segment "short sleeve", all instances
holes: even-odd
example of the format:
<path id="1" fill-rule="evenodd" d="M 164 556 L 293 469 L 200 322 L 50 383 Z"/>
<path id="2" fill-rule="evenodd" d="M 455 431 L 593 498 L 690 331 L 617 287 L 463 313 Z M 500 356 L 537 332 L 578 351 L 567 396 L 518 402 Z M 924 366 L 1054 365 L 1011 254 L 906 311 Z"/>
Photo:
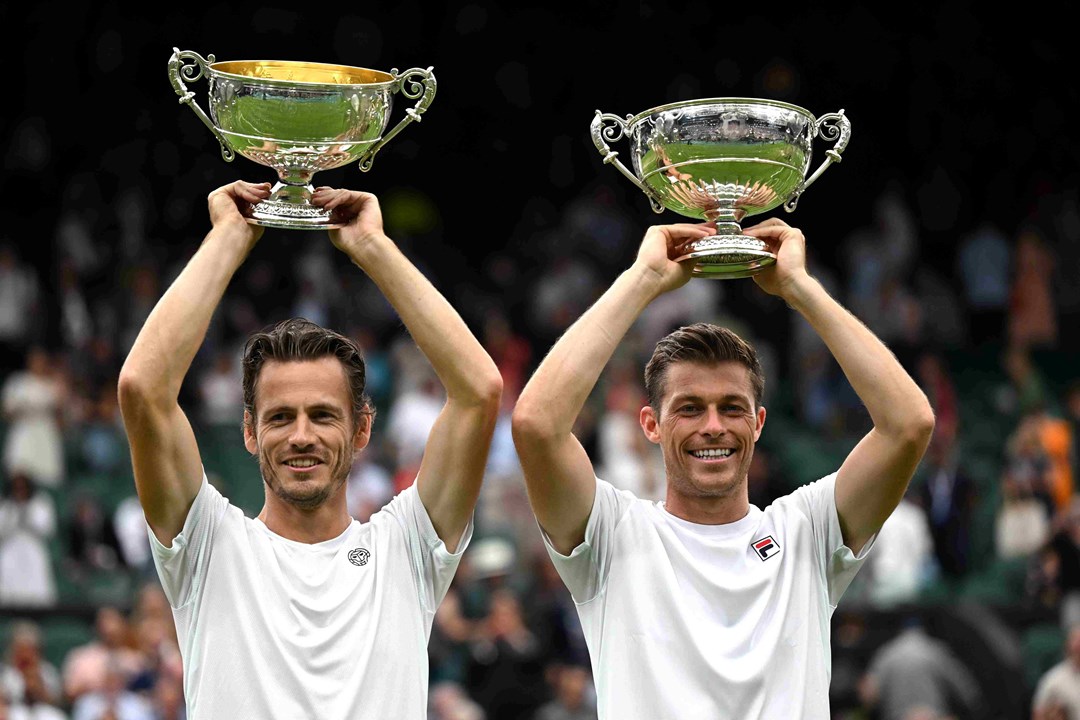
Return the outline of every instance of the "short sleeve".
<path id="1" fill-rule="evenodd" d="M 828 587 L 829 604 L 835 607 L 865 561 L 878 535 L 876 534 L 868 540 L 857 556 L 844 543 L 835 501 L 835 488 L 836 472 L 817 481 L 801 487 L 792 494 L 791 498 L 810 518 L 818 557 L 822 560 Z"/>
<path id="2" fill-rule="evenodd" d="M 228 500 L 208 482 L 204 473 L 202 484 L 188 513 L 182 530 L 173 540 L 170 547 L 164 546 L 158 539 L 151 528 L 147 526 L 152 555 L 165 594 L 173 608 L 180 608 L 195 597 L 202 585 L 210 560 L 212 542 L 216 529 L 229 505 Z"/>
<path id="3" fill-rule="evenodd" d="M 415 483 L 400 493 L 380 512 L 389 514 L 404 531 L 409 553 L 411 568 L 420 591 L 420 597 L 429 613 L 434 613 L 446 595 L 464 552 L 472 538 L 474 524 L 472 516 L 459 540 L 456 552 L 451 553 L 437 533 L 427 511 L 420 498 Z"/>
<path id="4" fill-rule="evenodd" d="M 608 482 L 597 479 L 593 506 L 586 527 L 584 540 L 567 555 L 563 555 L 555 549 L 546 533 L 541 529 L 541 533 L 550 558 L 577 604 L 582 604 L 591 601 L 600 593 L 606 580 L 615 545 L 615 531 L 618 524 L 636 498 L 629 492 L 618 490 Z"/>

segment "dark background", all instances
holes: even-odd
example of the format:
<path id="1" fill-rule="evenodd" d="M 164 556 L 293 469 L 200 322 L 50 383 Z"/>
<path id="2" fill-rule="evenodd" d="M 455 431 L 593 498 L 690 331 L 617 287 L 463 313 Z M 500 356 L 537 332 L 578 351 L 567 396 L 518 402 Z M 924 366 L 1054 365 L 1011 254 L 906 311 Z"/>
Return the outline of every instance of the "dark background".
<path id="1" fill-rule="evenodd" d="M 383 69 L 434 65 L 440 89 L 422 124 L 411 126 L 380 153 L 370 174 L 351 166 L 318 174 L 315 182 L 387 193 L 418 193 L 433 202 L 436 215 L 409 251 L 444 286 L 492 290 L 489 264 L 495 252 L 512 255 L 527 278 L 533 257 L 596 250 L 538 235 L 535 228 L 556 227 L 568 202 L 591 193 L 611 199 L 641 225 L 679 220 L 673 213 L 654 217 L 644 197 L 612 168 L 604 167 L 589 138 L 588 125 L 596 108 L 623 115 L 672 101 L 709 96 L 770 97 L 798 104 L 819 115 L 845 108 L 854 128 L 843 164 L 830 169 L 788 220 L 805 228 L 818 261 L 839 267 L 838 238 L 873 221 L 873 200 L 890 185 L 900 189 L 919 220 L 923 260 L 951 273 L 957 238 L 986 218 L 1005 228 L 1017 228 L 1036 211 L 1039 197 L 1075 181 L 1080 149 L 1068 119 L 1077 106 L 1073 34 L 1059 16 L 1027 5 L 996 13 L 952 1 L 933 8 L 862 9 L 697 2 L 585 3 L 517 7 L 488 0 L 437 7 L 409 1 L 373 5 L 145 3 L 132 13 L 125 4 L 109 2 L 78 8 L 48 2 L 30 9 L 7 3 L 0 13 L 9 43 L 5 87 L 3 199 L 7 210 L 3 233 L 49 277 L 57 221 L 71 211 L 88 219 L 96 243 L 109 250 L 123 232 L 123 190 L 135 187 L 143 200 L 147 254 L 187 257 L 208 227 L 203 200 L 212 188 L 238 178 L 272 180 L 271 172 L 244 159 L 222 162 L 214 138 L 176 98 L 165 70 L 173 46 L 230 59 L 291 59 L 347 64 Z M 302 236 L 271 230 L 259 251 L 288 257 Z M 207 87 L 203 79 L 191 85 L 205 110 Z M 815 166 L 828 145 L 816 142 Z M 391 122 L 402 117 L 400 97 Z"/>

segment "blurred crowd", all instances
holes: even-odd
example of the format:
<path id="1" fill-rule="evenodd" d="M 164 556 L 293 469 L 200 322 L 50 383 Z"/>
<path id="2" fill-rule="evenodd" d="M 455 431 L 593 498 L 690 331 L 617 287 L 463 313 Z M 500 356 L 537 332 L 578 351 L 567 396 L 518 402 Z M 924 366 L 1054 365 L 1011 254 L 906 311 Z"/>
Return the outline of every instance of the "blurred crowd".
<path id="1" fill-rule="evenodd" d="M 893 349 L 926 391 L 937 412 L 936 436 L 910 490 L 877 538 L 872 558 L 848 593 L 844 606 L 872 611 L 911 607 L 935 587 L 956 593 L 989 562 L 979 554 L 980 523 L 992 519 L 990 562 L 1017 568 L 1021 590 L 1014 602 L 1060 625 L 1060 662 L 1031 693 L 1049 708 L 1070 707 L 1076 696 L 1043 689 L 1054 677 L 1080 673 L 1080 497 L 1074 482 L 1080 469 L 1080 376 L 1076 369 L 1077 276 L 1080 235 L 1080 213 L 1075 190 L 1048 196 L 1022 229 L 981 226 L 963 238 L 952 275 L 924 263 L 917 225 L 901 193 L 890 188 L 875 204 L 875 224 L 846 237 L 839 254 L 848 267 L 815 266 L 815 275 Z M 14 243 L 0 244 L 0 402 L 4 425 L 0 511 L 0 600 L 7 629 L 0 694 L 0 718 L 183 718 L 180 659 L 168 605 L 156 584 L 115 398 L 117 371 L 144 319 L 183 259 L 139 257 L 106 271 L 118 284 L 96 282 L 106 270 L 87 259 L 96 251 L 72 218 L 52 279 L 23 259 Z M 632 255 L 640 233 L 601 185 L 584 193 L 558 217 L 541 203 L 526 207 L 518 229 L 530 260 L 495 254 L 484 269 L 488 293 L 462 283 L 445 289 L 479 335 L 505 379 L 504 403 L 476 516 L 477 536 L 436 618 L 431 643 L 431 720 L 520 718 L 546 720 L 595 717 L 589 663 L 572 601 L 545 555 L 528 506 L 508 427 L 514 400 L 546 348 L 597 296 Z M 286 316 L 297 314 L 349 333 L 364 349 L 377 417 L 372 443 L 353 468 L 348 484 L 349 510 L 363 522 L 414 479 L 429 429 L 442 405 L 442 388 L 375 288 L 316 237 L 286 269 L 256 255 L 243 267 L 218 311 L 181 397 L 200 437 L 238 445 L 242 406 L 239 358 L 246 333 Z M 847 447 L 868 429 L 868 417 L 825 347 L 801 319 L 746 283 L 693 282 L 659 299 L 645 312 L 613 359 L 575 428 L 602 477 L 643 497 L 660 499 L 665 489 L 662 457 L 637 428 L 637 411 L 644 403 L 640 373 L 656 339 L 684 322 L 709 319 L 732 327 L 756 343 L 769 377 L 766 398 L 776 438 L 760 443 L 750 476 L 751 500 L 761 506 L 814 477 L 790 477 L 790 448 L 807 437 L 811 448 Z M 919 623 L 908 623 L 869 657 L 846 705 L 837 682 L 837 717 L 923 718 L 994 717 L 979 701 L 972 672 Z M 129 577 L 127 597 L 97 608 L 93 641 L 67 649 L 58 667 L 43 656 L 43 629 L 51 615 L 87 606 L 83 589 L 102 573 Z M 440 225 L 422 218 L 435 204 L 416 195 L 385 199 L 388 225 L 401 217 L 400 242 L 409 252 Z M 252 500 L 245 509 L 257 513 L 258 490 L 237 487 L 236 466 L 207 467 L 211 480 Z M 990 356 L 981 368 L 959 363 Z"/>

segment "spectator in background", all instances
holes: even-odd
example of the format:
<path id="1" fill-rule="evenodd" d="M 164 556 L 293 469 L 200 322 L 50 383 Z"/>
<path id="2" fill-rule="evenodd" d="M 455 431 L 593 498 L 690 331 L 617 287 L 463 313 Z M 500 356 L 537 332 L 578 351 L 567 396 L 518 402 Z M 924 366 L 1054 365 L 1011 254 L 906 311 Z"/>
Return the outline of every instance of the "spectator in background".
<path id="1" fill-rule="evenodd" d="M 372 453 L 370 445 L 368 451 L 359 455 L 354 461 L 346 485 L 347 506 L 350 515 L 361 522 L 367 522 L 373 514 L 383 508 L 395 495 L 393 476 L 382 467 L 372 460 Z"/>
<path id="2" fill-rule="evenodd" d="M 969 568 L 971 520 L 976 501 L 976 486 L 961 464 L 961 457 L 955 445 L 955 428 L 950 432 L 947 428 L 938 433 L 943 424 L 939 422 L 927 453 L 925 481 L 921 487 L 921 502 L 926 511 L 934 543 L 934 549 L 938 564 L 942 571 L 954 577 L 961 577 Z"/>
<path id="3" fill-rule="evenodd" d="M 121 565 L 123 557 L 121 548 L 112 523 L 95 497 L 81 493 L 75 500 L 71 517 L 67 525 L 69 554 L 67 561 L 74 578 L 80 579 L 96 572 L 117 570 Z"/>
<path id="4" fill-rule="evenodd" d="M 534 717 L 534 720 L 596 720 L 597 714 L 595 703 L 595 694 L 592 687 L 590 671 L 583 665 L 562 665 L 554 667 L 549 674 L 555 697 L 540 708 Z"/>
<path id="5" fill-rule="evenodd" d="M 28 352 L 25 371 L 13 373 L 4 383 L 0 403 L 3 417 L 10 426 L 5 443 L 3 459 L 4 468 L 8 473 L 27 472 L 43 487 L 58 488 L 64 479 L 64 463 L 62 439 L 60 429 L 60 416 L 67 399 L 65 389 L 55 378 L 50 365 L 50 357 L 43 348 L 35 347 Z"/>
<path id="6" fill-rule="evenodd" d="M 1010 407 L 1003 408 L 1006 412 L 1018 411 L 1023 414 L 1046 405 L 1047 399 L 1046 384 L 1042 374 L 1032 361 L 1029 349 L 1021 345 L 1010 345 L 1004 353 L 1003 366 L 1010 380 L 1012 392 L 1015 396 L 1009 403 Z"/>
<path id="7" fill-rule="evenodd" d="M 55 667 L 42 657 L 42 639 L 39 625 L 25 620 L 14 623 L 11 627 L 5 661 L 0 667 L 0 694 L 4 694 L 16 705 L 20 704 L 32 709 L 39 705 L 56 707 L 61 703 L 62 689 L 60 676 Z"/>
<path id="8" fill-rule="evenodd" d="M 975 347 L 1002 337 L 1009 297 L 1010 252 L 1005 236 L 998 228 L 989 223 L 985 223 L 962 240 L 958 255 L 958 271 L 963 287 L 970 320 L 970 334 Z"/>
<path id="9" fill-rule="evenodd" d="M 467 694 L 461 686 L 453 682 L 444 681 L 433 684 L 430 692 L 428 720 L 487 720 L 484 712 Z M 495 717 L 489 720 L 497 720 Z"/>
<path id="10" fill-rule="evenodd" d="M 1015 269 L 1010 296 L 1008 320 L 1008 337 L 1011 345 L 1049 347 L 1056 347 L 1058 328 L 1051 284 L 1056 264 L 1052 252 L 1037 229 L 1030 227 L 1021 232 L 1017 242 Z"/>
<path id="11" fill-rule="evenodd" d="M 215 354 L 212 366 L 202 373 L 198 382 L 198 388 L 202 410 L 202 421 L 211 427 L 239 427 L 243 419 L 243 405 L 242 374 L 239 354 L 229 350 L 220 350 Z"/>
<path id="12" fill-rule="evenodd" d="M 633 360 L 624 357 L 612 362 L 605 372 L 607 384 L 604 400 L 604 410 L 597 423 L 598 475 L 603 477 L 618 489 L 628 490 L 640 498 L 655 501 L 663 500 L 666 487 L 664 461 L 658 447 L 649 442 L 640 429 L 639 416 L 642 407 L 648 402 L 641 390 Z"/>
<path id="13" fill-rule="evenodd" d="M 36 489 L 30 477 L 21 471 L 11 475 L 4 497 L 0 501 L 0 606 L 43 607 L 54 605 L 57 599 L 54 575 L 48 545 L 56 531 L 56 518 L 52 499 L 45 493 Z"/>
<path id="14" fill-rule="evenodd" d="M 1035 496 L 1032 474 L 1007 467 L 1002 477 L 1002 504 L 998 511 L 995 523 L 995 544 L 997 556 L 1003 560 L 1030 556 L 1040 549 L 1049 537 L 1050 519 L 1046 503 Z"/>
<path id="15" fill-rule="evenodd" d="M 926 394 L 935 412 L 936 423 L 932 443 L 940 445 L 951 451 L 957 436 L 959 421 L 959 404 L 955 387 L 944 360 L 939 354 L 927 350 L 918 357 L 916 373 L 918 382 Z"/>
<path id="16" fill-rule="evenodd" d="M 87 414 L 80 428 L 79 447 L 81 463 L 88 472 L 99 474 L 117 474 L 128 462 L 128 449 L 121 422 L 115 384 L 101 388 L 97 396 L 87 399 Z"/>
<path id="17" fill-rule="evenodd" d="M 399 395 L 390 409 L 387 424 L 386 438 L 394 447 L 395 493 L 412 484 L 416 476 L 429 434 L 445 403 L 442 386 L 429 370 L 425 377 L 414 388 Z"/>
<path id="18" fill-rule="evenodd" d="M 1026 416 L 1006 441 L 1005 456 L 1005 471 L 1009 478 L 1030 489 L 1031 495 L 1045 506 L 1047 518 L 1052 518 L 1055 511 L 1055 501 L 1051 491 L 1050 462 L 1040 440 L 1038 427 L 1032 416 Z"/>
<path id="19" fill-rule="evenodd" d="M 0 243 L 0 381 L 10 372 L 21 365 L 26 348 L 35 338 L 35 327 L 41 328 L 33 320 L 39 315 L 37 311 L 40 281 L 33 267 L 21 262 L 14 244 L 5 240 Z"/>
<path id="20" fill-rule="evenodd" d="M 1069 632 L 1066 639 L 1064 659 L 1044 674 L 1041 678 L 1034 693 L 1032 720 L 1070 720 L 1080 717 L 1080 625 L 1075 625 Z"/>
<path id="21" fill-rule="evenodd" d="M 128 621 L 116 607 L 104 606 L 98 610 L 95 622 L 96 638 L 89 643 L 72 649 L 66 656 L 62 668 L 64 691 L 69 703 L 73 703 L 84 694 L 105 691 L 110 664 L 123 675 L 125 685 L 138 673 L 140 666 L 139 656 L 130 646 Z"/>
<path id="22" fill-rule="evenodd" d="M 139 695 L 126 689 L 126 679 L 123 669 L 113 660 L 107 663 L 104 688 L 82 695 L 74 704 L 72 710 L 72 720 L 155 720 L 153 708 L 147 700 Z"/>
<path id="23" fill-rule="evenodd" d="M 1080 494 L 1073 497 L 1068 507 L 1055 516 L 1054 533 L 1047 546 L 1047 550 L 1055 559 L 1050 562 L 1057 567 L 1056 584 L 1060 601 L 1061 624 L 1063 628 L 1069 628 L 1080 624 Z"/>
<path id="24" fill-rule="evenodd" d="M 867 672 L 860 683 L 859 694 L 865 706 L 878 709 L 875 716 L 881 720 L 910 720 L 914 718 L 930 720 L 945 720 L 949 717 L 979 717 L 979 687 L 968 668 L 954 656 L 945 643 L 929 636 L 917 622 L 909 621 L 908 626 L 894 638 L 882 645 L 874 655 Z"/>
<path id="25" fill-rule="evenodd" d="M 868 562 L 869 578 L 868 590 L 870 602 L 876 607 L 885 608 L 915 601 L 932 574 L 934 545 L 924 509 L 907 496 L 903 498 L 878 532 L 874 550 Z"/>

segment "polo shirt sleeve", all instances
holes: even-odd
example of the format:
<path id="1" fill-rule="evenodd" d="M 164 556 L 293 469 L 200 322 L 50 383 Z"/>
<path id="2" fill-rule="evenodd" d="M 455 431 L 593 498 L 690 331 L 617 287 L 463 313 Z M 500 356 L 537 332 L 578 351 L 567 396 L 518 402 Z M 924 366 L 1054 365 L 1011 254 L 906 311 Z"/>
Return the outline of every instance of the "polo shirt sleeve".
<path id="1" fill-rule="evenodd" d="M 403 530 L 408 549 L 411 569 L 417 584 L 421 600 L 429 613 L 434 613 L 445 596 L 460 563 L 462 557 L 472 538 L 474 523 L 471 517 L 459 540 L 456 552 L 451 553 L 436 531 L 428 513 L 419 496 L 417 487 L 415 483 L 397 495 L 384 509 Z"/>
<path id="2" fill-rule="evenodd" d="M 229 505 L 228 500 L 209 483 L 204 472 L 201 486 L 186 517 L 183 528 L 168 547 L 162 544 L 147 524 L 147 529 L 153 558 L 165 595 L 173 608 L 181 608 L 197 595 L 202 585 L 210 560 L 213 537 Z"/>
<path id="3" fill-rule="evenodd" d="M 635 498 L 630 492 L 618 490 L 608 482 L 597 479 L 594 502 L 586 527 L 584 540 L 566 556 L 556 550 L 547 534 L 540 529 L 549 556 L 576 603 L 583 604 L 595 598 L 602 591 L 607 579 L 610 562 L 615 550 L 615 530 Z"/>
<path id="4" fill-rule="evenodd" d="M 827 584 L 829 603 L 835 607 L 865 561 L 877 537 L 877 533 L 867 541 L 857 556 L 844 543 L 835 500 L 835 488 L 836 472 L 817 481 L 801 487 L 791 495 L 802 510 L 810 518 L 816 550 L 816 556 L 820 559 Z"/>

